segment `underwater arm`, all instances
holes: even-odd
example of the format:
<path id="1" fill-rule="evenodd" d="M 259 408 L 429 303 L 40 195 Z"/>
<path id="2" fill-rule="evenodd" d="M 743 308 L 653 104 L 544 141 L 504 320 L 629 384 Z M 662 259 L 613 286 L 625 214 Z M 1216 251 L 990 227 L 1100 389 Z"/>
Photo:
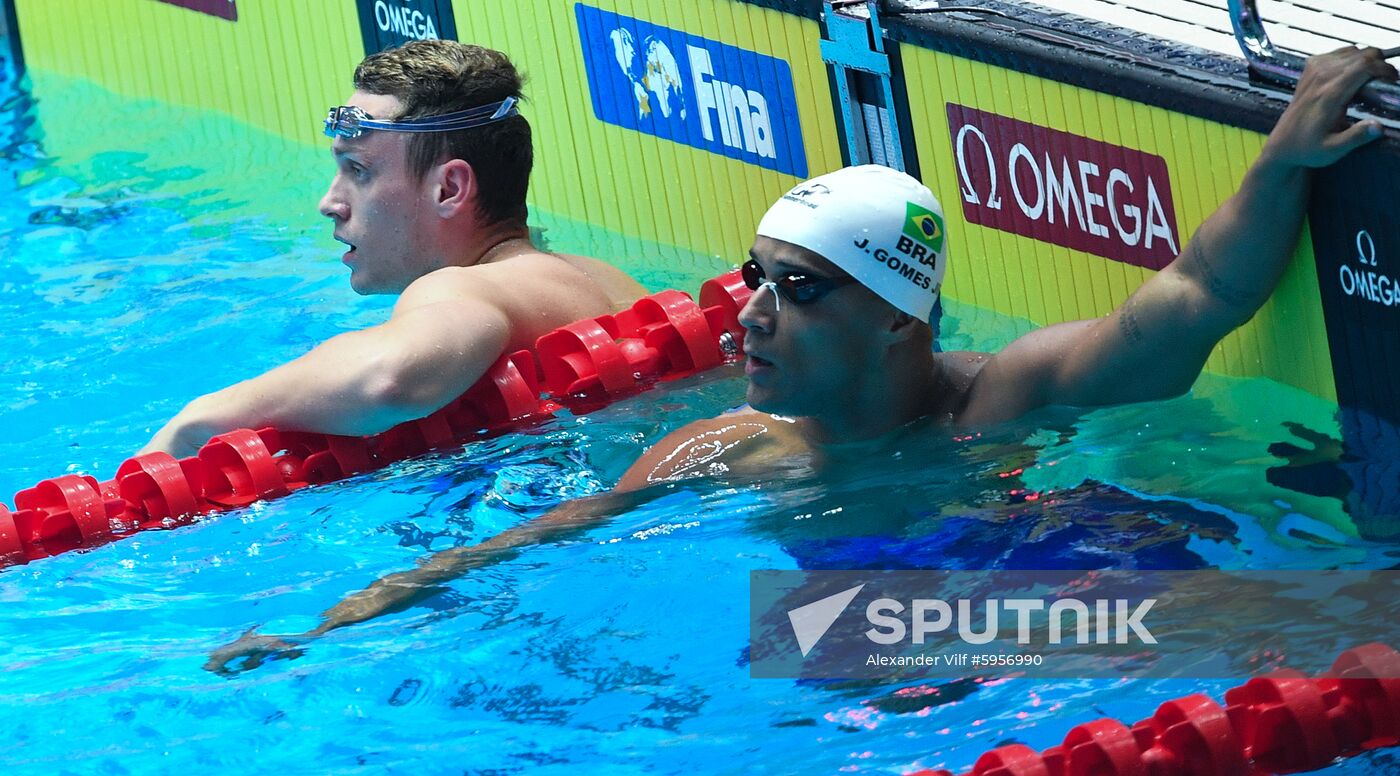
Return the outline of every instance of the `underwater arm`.
<path id="1" fill-rule="evenodd" d="M 437 302 L 397 311 L 387 323 L 367 329 L 338 335 L 300 357 L 263 374 L 192 401 L 154 436 L 140 452 L 164 451 L 179 457 L 194 454 L 211 436 L 237 428 L 273 426 L 281 429 L 347 435 L 376 434 L 400 423 L 428 415 L 468 389 L 504 351 L 509 340 L 510 322 L 506 314 L 493 303 L 478 301 Z"/>
<path id="2" fill-rule="evenodd" d="M 1224 336 L 1253 317 L 1272 292 L 1292 256 L 1306 212 L 1311 169 L 1326 166 L 1381 136 L 1380 124 L 1368 120 L 1343 129 L 1346 107 L 1360 88 L 1372 78 L 1395 80 L 1396 72 L 1375 49 L 1348 48 L 1310 59 L 1293 97 L 1238 190 L 1201 225 L 1176 260 L 1148 280 L 1120 306 L 1105 318 L 1054 325 L 1023 336 L 994 357 L 978 376 L 964 421 L 981 422 L 1005 419 L 1045 405 L 1097 406 L 1167 398 L 1185 393 L 1198 376 L 1213 348 Z"/>
<path id="3" fill-rule="evenodd" d="M 213 652 L 204 667 L 217 673 L 232 674 L 258 667 L 267 658 L 300 656 L 300 646 L 333 630 L 406 609 L 438 592 L 441 585 L 475 569 L 515 557 L 521 549 L 568 538 L 670 491 L 662 486 L 672 478 L 658 478 L 657 472 L 669 470 L 666 461 L 696 437 L 693 428 L 704 424 L 692 424 L 668 436 L 633 463 L 612 491 L 567 502 L 537 518 L 507 530 L 479 544 L 442 551 L 423 559 L 417 569 L 391 574 L 350 595 L 323 613 L 320 626 L 297 636 L 276 636 L 257 633 L 254 627 L 236 641 Z"/>
<path id="4" fill-rule="evenodd" d="M 614 491 L 567 502 L 542 516 L 504 532 L 480 544 L 441 551 L 422 560 L 418 568 L 385 576 L 364 589 L 353 593 L 323 613 L 321 624 L 306 633 L 292 636 L 277 636 L 256 633 L 256 627 L 246 632 L 236 641 L 213 652 L 204 666 L 206 670 L 229 675 L 257 668 L 265 659 L 301 656 L 300 646 L 333 630 L 406 609 L 440 592 L 442 584 L 461 576 L 471 570 L 513 558 L 521 548 L 565 539 L 651 498 L 635 491 Z"/>
<path id="5" fill-rule="evenodd" d="M 354 593 L 324 613 L 322 624 L 302 636 L 315 638 L 335 629 L 402 610 L 440 591 L 440 585 L 457 578 L 471 570 L 515 558 L 520 549 L 566 539 L 654 498 L 661 493 L 615 489 L 609 492 L 569 501 L 533 520 L 505 531 L 477 545 L 455 548 L 436 553 L 423 560 L 418 568 L 389 575 L 376 581 L 364 590 Z"/>

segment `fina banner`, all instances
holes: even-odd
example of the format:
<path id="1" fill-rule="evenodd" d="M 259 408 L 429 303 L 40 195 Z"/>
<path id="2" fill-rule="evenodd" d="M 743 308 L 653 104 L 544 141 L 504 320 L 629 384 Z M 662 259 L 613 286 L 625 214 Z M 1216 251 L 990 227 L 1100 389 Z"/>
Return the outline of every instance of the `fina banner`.
<path id="1" fill-rule="evenodd" d="M 575 5 L 580 37 L 595 116 L 601 121 L 800 178 L 807 178 L 808 172 L 791 69 L 786 61 L 681 31 L 580 4 Z"/>
<path id="2" fill-rule="evenodd" d="M 366 56 L 413 40 L 428 39 L 457 40 L 452 0 L 357 0 L 362 35 Z"/>
<path id="3" fill-rule="evenodd" d="M 1287 668 L 1322 677 L 1341 654 L 1364 646 L 1369 653 L 1386 654 L 1400 646 L 1400 572 L 1361 570 L 1309 571 L 772 571 L 751 571 L 750 670 L 755 678 L 903 679 L 920 677 L 1141 678 L 1238 679 Z M 1400 679 L 1400 655 L 1367 667 L 1377 678 Z"/>
<path id="4" fill-rule="evenodd" d="M 192 10 L 232 21 L 237 21 L 236 0 L 157 0 L 161 2 Z"/>

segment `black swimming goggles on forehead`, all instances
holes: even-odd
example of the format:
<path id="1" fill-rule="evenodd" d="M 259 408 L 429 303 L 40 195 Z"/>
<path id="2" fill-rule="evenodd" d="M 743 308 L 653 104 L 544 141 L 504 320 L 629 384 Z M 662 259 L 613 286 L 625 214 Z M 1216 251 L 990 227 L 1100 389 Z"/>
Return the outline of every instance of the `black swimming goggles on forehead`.
<path id="1" fill-rule="evenodd" d="M 765 271 L 756 260 L 751 259 L 742 265 L 741 274 L 746 286 L 755 291 L 766 286 L 774 290 L 776 297 L 785 298 L 795 304 L 802 305 L 816 302 L 837 288 L 855 282 L 855 278 L 848 275 L 835 278 L 829 278 L 806 273 L 790 273 L 775 280 L 767 280 Z"/>
<path id="2" fill-rule="evenodd" d="M 354 106 L 342 106 L 331 108 L 324 123 L 324 134 L 329 137 L 355 138 L 369 130 L 416 133 L 455 131 L 477 127 L 518 115 L 518 100 L 514 97 L 509 97 L 502 101 L 452 113 L 407 120 L 375 120 L 361 108 Z"/>

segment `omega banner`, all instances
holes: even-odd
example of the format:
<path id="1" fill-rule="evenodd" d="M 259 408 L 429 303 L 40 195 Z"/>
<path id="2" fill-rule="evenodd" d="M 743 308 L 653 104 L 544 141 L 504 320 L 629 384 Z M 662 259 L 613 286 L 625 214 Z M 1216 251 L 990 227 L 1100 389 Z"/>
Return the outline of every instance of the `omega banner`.
<path id="1" fill-rule="evenodd" d="M 1311 230 L 1340 404 L 1360 408 L 1400 425 L 1400 219 L 1396 218 L 1397 195 L 1394 187 L 1400 173 L 1400 144 L 1389 142 L 1362 149 L 1316 175 L 1309 209 Z"/>
<path id="2" fill-rule="evenodd" d="M 357 0 L 363 41 L 367 55 L 416 39 L 433 39 L 456 40 L 457 34 L 451 0 Z"/>
<path id="3" fill-rule="evenodd" d="M 1321 492 L 1341 498 L 1361 537 L 1392 542 L 1400 538 L 1400 219 L 1396 219 L 1396 181 L 1400 179 L 1400 143 L 1390 139 L 1359 150 L 1332 166 L 1315 173 L 1308 215 L 1340 413 L 1343 451 L 1330 467 L 1345 474 L 1344 487 L 1333 486 Z"/>
<path id="4" fill-rule="evenodd" d="M 1130 677 L 1238 679 L 1286 668 L 1321 677 L 1342 653 L 1362 647 L 1379 656 L 1369 668 L 1379 678 L 1400 679 L 1400 571 L 812 571 L 762 570 L 750 573 L 750 667 L 753 678 L 872 679 L 936 677 L 1126 678 Z"/>
<path id="5" fill-rule="evenodd" d="M 1168 170 L 1163 157 L 948 102 L 947 112 L 965 217 L 969 222 L 1146 268 L 1160 270 L 1179 254 L 1180 244 Z"/>

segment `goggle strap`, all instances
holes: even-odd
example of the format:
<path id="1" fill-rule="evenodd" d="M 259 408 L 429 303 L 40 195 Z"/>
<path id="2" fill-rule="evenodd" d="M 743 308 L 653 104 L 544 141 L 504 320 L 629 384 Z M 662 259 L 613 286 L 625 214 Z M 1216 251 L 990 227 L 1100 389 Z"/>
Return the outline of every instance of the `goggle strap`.
<path id="1" fill-rule="evenodd" d="M 401 121 L 381 121 L 363 118 L 359 123 L 363 128 L 387 131 L 410 132 L 425 132 L 448 131 L 471 128 L 483 125 L 518 114 L 516 97 L 509 97 L 501 102 L 441 115 Z"/>
<path id="2" fill-rule="evenodd" d="M 365 118 L 358 119 L 354 125 L 356 129 L 416 133 L 453 131 L 477 127 L 510 117 L 518 114 L 518 99 L 512 96 L 500 102 L 446 114 L 402 121 L 384 121 Z M 327 131 L 340 122 L 333 119 L 327 119 Z"/>

